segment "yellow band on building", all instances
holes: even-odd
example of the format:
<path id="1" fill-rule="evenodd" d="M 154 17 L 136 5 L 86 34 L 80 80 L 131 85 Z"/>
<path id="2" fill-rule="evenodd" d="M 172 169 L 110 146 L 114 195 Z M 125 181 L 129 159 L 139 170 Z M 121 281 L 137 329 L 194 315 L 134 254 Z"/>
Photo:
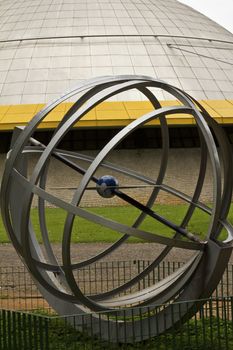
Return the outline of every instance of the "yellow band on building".
<path id="1" fill-rule="evenodd" d="M 147 101 L 128 101 L 126 102 L 104 102 L 92 110 L 84 117 L 79 121 L 78 126 L 87 128 L 94 127 L 115 127 L 124 126 L 128 124 L 133 120 L 153 110 L 152 105 Z M 42 104 L 26 104 L 24 105 L 0 105 L 0 131 L 8 131 L 12 130 L 17 126 L 25 126 L 33 117 L 37 113 L 46 105 Z M 218 123 L 223 124 L 233 124 L 233 100 L 200 100 L 200 102 L 203 106 Z M 39 128 L 44 129 L 51 129 L 55 128 L 65 113 L 69 110 L 73 103 L 63 103 L 56 108 L 44 119 Z M 195 124 L 194 118 L 189 115 L 178 114 L 176 115 L 168 115 L 167 120 L 169 125 L 178 125 L 182 126 Z M 161 101 L 161 106 L 173 106 L 178 104 L 178 101 Z M 159 125 L 158 119 L 147 124 L 150 125 Z"/>

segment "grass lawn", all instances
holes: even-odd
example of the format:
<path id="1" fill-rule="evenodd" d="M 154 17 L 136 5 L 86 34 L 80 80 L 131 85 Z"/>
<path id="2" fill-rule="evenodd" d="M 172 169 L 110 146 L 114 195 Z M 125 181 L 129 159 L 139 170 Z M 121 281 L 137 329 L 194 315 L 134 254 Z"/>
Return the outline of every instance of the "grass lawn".
<path id="1" fill-rule="evenodd" d="M 80 218 L 75 218 L 72 236 L 72 242 L 76 243 L 81 242 L 113 242 L 120 238 L 122 234 Z M 85 208 L 90 211 L 96 214 L 127 225 L 133 225 L 140 212 L 136 209 L 129 206 L 121 206 L 117 207 Z M 66 214 L 62 209 L 52 208 L 47 208 L 46 210 L 47 224 L 49 236 L 51 242 L 59 242 L 61 241 Z M 187 209 L 187 205 L 156 205 L 153 209 L 159 214 L 178 225 L 181 223 Z M 192 219 L 189 224 L 188 230 L 202 238 L 204 238 L 208 227 L 209 220 L 209 216 L 198 209 L 196 209 Z M 163 235 L 168 237 L 172 237 L 173 231 L 169 228 L 160 223 L 153 218 L 147 217 L 140 227 L 145 230 Z M 31 214 L 31 220 L 38 239 L 41 243 L 41 240 L 37 209 L 33 208 Z M 0 243 L 10 242 L 8 238 L 1 220 L 0 218 Z M 231 206 L 229 218 L 230 222 L 233 222 L 233 206 Z M 131 237 L 129 241 L 132 242 L 140 242 L 140 239 Z M 222 238 L 226 235 L 223 233 Z"/>

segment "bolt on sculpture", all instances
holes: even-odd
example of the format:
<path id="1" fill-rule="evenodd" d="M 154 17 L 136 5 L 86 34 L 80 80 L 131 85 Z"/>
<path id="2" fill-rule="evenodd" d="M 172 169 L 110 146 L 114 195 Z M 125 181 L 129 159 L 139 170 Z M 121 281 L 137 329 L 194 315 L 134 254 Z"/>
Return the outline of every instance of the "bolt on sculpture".
<path id="1" fill-rule="evenodd" d="M 122 308 L 160 304 L 167 305 L 158 313 L 144 316 L 140 321 L 134 320 L 134 340 L 141 334 L 141 326 L 145 330 L 144 334 L 152 336 L 163 332 L 171 326 L 192 316 L 196 311 L 192 303 L 179 307 L 179 312 L 174 314 L 175 302 L 208 298 L 219 282 L 232 252 L 233 230 L 227 219 L 232 196 L 232 155 L 230 146 L 224 132 L 201 105 L 186 93 L 162 81 L 142 76 L 118 76 L 116 77 L 104 77 L 88 80 L 46 107 L 37 114 L 25 128 L 16 130 L 5 168 L 1 189 L 1 208 L 3 220 L 11 241 L 37 283 L 40 290 L 49 303 L 61 315 L 74 315 L 91 311 L 96 313 L 96 319 L 102 318 L 101 328 L 102 336 L 111 334 L 111 341 L 118 340 L 129 342 L 132 338 L 132 325 L 129 318 L 122 329 L 120 318 L 116 334 L 116 320 L 106 319 L 104 312 L 108 311 L 113 312 Z M 154 110 L 133 121 L 118 132 L 97 155 L 95 159 L 84 155 L 59 149 L 59 143 L 67 132 L 92 109 L 104 101 L 120 93 L 136 88 L 151 102 Z M 83 295 L 73 271 L 96 262 L 120 247 L 131 236 L 138 237 L 148 242 L 158 243 L 164 246 L 162 251 L 149 266 L 132 279 L 113 289 L 93 296 Z M 200 135 L 201 153 L 200 167 L 194 193 L 190 196 L 166 185 L 164 180 L 169 154 L 169 133 L 166 116 L 177 114 L 189 115 L 194 118 Z M 159 120 L 163 140 L 160 172 L 155 179 L 106 161 L 107 155 L 125 138 L 137 129 L 155 119 Z M 78 216 L 122 233 L 121 238 L 104 251 L 80 263 L 72 263 L 70 245 L 74 219 Z M 106 219 L 80 207 L 80 202 L 89 184 L 94 182 L 96 191 L 104 198 L 117 197 L 140 210 L 139 216 L 131 227 L 121 223 Z M 46 179 L 50 158 L 54 158 L 81 174 L 82 178 L 69 203 L 46 191 Z M 194 255 L 184 266 L 162 281 L 145 289 L 130 293 L 129 290 L 151 272 L 167 255 L 173 247 L 194 250 Z M 46 223 L 45 201 L 63 209 L 67 212 L 62 241 L 62 264 L 58 262 L 49 239 Z M 61 103 L 78 94 L 78 98 L 62 119 L 48 145 L 43 145 L 32 137 L 42 121 Z M 185 201 L 188 205 L 182 223 L 177 225 L 158 214 L 152 208 L 161 190 Z M 112 170 L 119 174 L 126 174 L 129 178 L 139 180 L 143 186 L 152 186 L 152 191 L 146 204 L 142 203 L 128 194 L 115 177 L 107 175 Z M 205 240 L 201 240 L 186 228 L 197 208 L 210 215 L 209 225 Z M 211 208 L 199 201 L 206 173 L 207 157 L 210 161 L 213 177 L 213 203 Z M 140 226 L 148 215 L 174 230 L 174 236 L 170 238 L 143 230 Z M 45 249 L 43 253 L 38 243 L 30 220 L 30 211 L 34 195 L 39 197 L 38 207 L 41 233 Z M 161 89 L 171 94 L 179 101 L 179 105 L 168 107 L 162 107 L 152 90 Z M 27 154 L 40 154 L 32 173 L 28 173 Z M 222 242 L 219 237 L 223 229 L 227 232 L 227 238 Z M 106 175 L 99 177 L 95 173 L 100 169 L 106 170 Z M 87 162 L 87 170 L 81 167 L 77 161 Z"/>

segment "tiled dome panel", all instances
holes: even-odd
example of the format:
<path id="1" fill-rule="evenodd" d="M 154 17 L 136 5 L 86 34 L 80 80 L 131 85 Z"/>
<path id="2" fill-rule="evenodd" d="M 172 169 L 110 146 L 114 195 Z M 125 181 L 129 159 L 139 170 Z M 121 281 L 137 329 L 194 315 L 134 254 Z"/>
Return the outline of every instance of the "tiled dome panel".
<path id="1" fill-rule="evenodd" d="M 18 1 L 2 0 L 0 4 L 0 14 L 1 18 L 0 33 L 0 104 L 13 104 L 46 102 L 56 97 L 83 79 L 101 75 L 130 74 L 141 74 L 157 77 L 184 89 L 199 99 L 233 99 L 233 45 L 222 42 L 201 40 L 209 38 L 233 42 L 232 34 L 196 11 L 174 0 L 133 0 L 129 1 L 109 0 L 90 1 L 84 0 L 50 0 Z M 142 97 L 136 93 L 131 93 L 121 98 L 129 100 L 137 100 Z M 2 42 L 9 40 L 44 37 L 48 39 L 41 40 Z M 78 36 L 75 38 L 58 38 L 61 36 Z M 163 99 L 168 97 L 161 94 L 159 98 Z M 192 37 L 198 39 L 190 39 L 186 37 Z M 94 35 L 98 37 L 86 37 Z"/>

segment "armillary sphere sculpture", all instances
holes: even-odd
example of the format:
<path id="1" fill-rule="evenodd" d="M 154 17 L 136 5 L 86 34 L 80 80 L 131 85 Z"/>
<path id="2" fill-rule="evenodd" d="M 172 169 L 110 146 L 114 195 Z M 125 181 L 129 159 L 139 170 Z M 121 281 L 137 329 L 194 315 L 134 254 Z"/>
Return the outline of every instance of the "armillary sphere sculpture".
<path id="1" fill-rule="evenodd" d="M 227 220 L 232 194 L 232 155 L 229 143 L 223 131 L 202 106 L 185 92 L 160 80 L 142 76 L 115 76 L 88 80 L 41 110 L 29 123 L 25 128 L 16 130 L 10 151 L 7 158 L 1 188 L 1 208 L 3 220 L 11 241 L 35 280 L 41 292 L 53 308 L 61 315 L 72 315 L 93 312 L 97 321 L 101 316 L 101 334 L 110 340 L 126 342 L 162 333 L 170 327 L 191 317 L 196 311 L 192 302 L 179 306 L 179 312 L 173 312 L 177 304 L 173 302 L 199 300 L 209 297 L 216 287 L 223 273 L 232 251 L 233 229 Z M 73 152 L 61 150 L 59 145 L 64 136 L 90 111 L 104 101 L 121 93 L 135 88 L 150 101 L 154 109 L 121 129 L 94 158 Z M 87 295 L 81 290 L 74 274 L 76 270 L 95 263 L 118 248 L 131 236 L 138 237 L 148 242 L 158 243 L 164 247 L 152 263 L 136 276 L 119 286 L 101 294 Z M 190 196 L 165 184 L 164 179 L 169 156 L 169 130 L 167 124 L 167 116 L 178 115 L 189 115 L 193 117 L 199 132 L 201 149 L 200 167 L 193 195 Z M 156 178 L 151 178 L 137 172 L 107 161 L 106 157 L 118 144 L 137 129 L 156 119 L 160 122 L 162 141 L 160 172 Z M 70 246 L 74 220 L 77 216 L 121 233 L 121 238 L 105 250 L 86 260 L 76 263 L 72 261 Z M 80 207 L 80 202 L 89 184 L 95 185 L 96 190 L 101 197 L 106 198 L 115 196 L 139 210 L 139 214 L 132 226 L 113 221 Z M 47 175 L 50 159 L 54 158 L 82 175 L 81 180 L 74 192 L 71 202 L 67 202 L 46 190 Z M 192 258 L 173 274 L 152 286 L 130 293 L 131 288 L 148 275 L 167 255 L 175 247 L 194 251 Z M 62 242 L 62 262 L 59 263 L 50 243 L 46 222 L 45 202 L 61 208 L 67 213 L 65 221 Z M 57 106 L 75 95 L 79 95 L 76 101 L 61 120 L 48 144 L 44 145 L 35 140 L 34 133 L 42 122 Z M 181 223 L 177 225 L 158 214 L 153 208 L 159 193 L 164 191 L 187 202 L 187 210 Z M 117 176 L 107 175 L 112 171 L 116 174 L 126 175 L 129 179 L 138 181 L 143 185 L 152 187 L 147 203 L 143 204 L 128 194 L 118 181 Z M 160 312 L 140 314 L 140 319 L 135 319 L 133 328 L 129 317 L 122 325 L 122 319 L 107 318 L 104 313 L 140 306 L 143 313 L 144 305 L 166 304 Z M 209 224 L 205 240 L 200 239 L 186 228 L 197 208 L 209 215 Z M 206 174 L 207 158 L 211 166 L 213 179 L 213 202 L 210 207 L 200 202 L 200 196 Z M 174 235 L 170 237 L 147 231 L 140 227 L 144 220 L 148 216 L 173 229 Z M 30 212 L 34 195 L 39 198 L 38 207 L 41 234 L 44 245 L 43 252 L 36 238 L 33 225 L 30 220 Z M 156 97 L 156 89 L 160 89 L 172 95 L 180 104 L 163 108 Z M 40 155 L 32 171 L 28 171 L 27 154 Z M 92 320 L 92 327 L 98 334 L 99 326 Z M 104 170 L 105 176 L 97 177 L 98 170 Z M 226 232 L 224 241 L 219 238 L 222 231 Z M 81 167 L 79 162 L 87 164 L 86 168 Z"/>

